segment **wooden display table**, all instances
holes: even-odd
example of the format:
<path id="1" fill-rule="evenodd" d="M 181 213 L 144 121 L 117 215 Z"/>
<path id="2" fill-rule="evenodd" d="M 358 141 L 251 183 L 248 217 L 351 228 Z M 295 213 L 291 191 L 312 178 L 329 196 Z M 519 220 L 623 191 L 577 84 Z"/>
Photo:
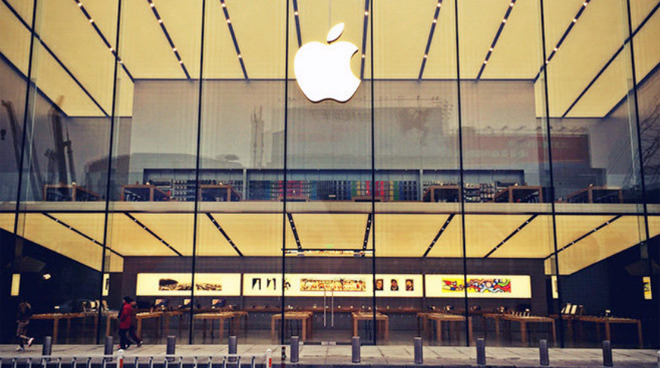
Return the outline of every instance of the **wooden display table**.
<path id="1" fill-rule="evenodd" d="M 135 201 L 139 202 L 144 201 L 169 201 L 170 199 L 169 195 L 161 190 L 157 187 L 153 185 L 141 185 L 138 184 L 134 185 L 126 185 L 122 186 L 121 201 Z"/>
<path id="2" fill-rule="evenodd" d="M 543 203 L 543 188 L 540 186 L 510 186 L 494 195 L 493 202 L 524 203 Z"/>
<path id="3" fill-rule="evenodd" d="M 306 341 L 308 337 L 311 337 L 312 333 L 312 322 L 313 312 L 309 311 L 289 311 L 284 313 L 285 320 L 300 320 L 302 327 L 302 335 L 301 337 L 302 341 Z M 279 319 L 280 322 L 282 318 L 282 313 L 276 313 L 271 316 L 271 337 L 273 340 L 276 339 L 275 330 L 276 332 L 276 323 Z"/>
<path id="4" fill-rule="evenodd" d="M 207 313 L 200 313 L 193 316 L 194 319 L 198 319 L 203 321 L 203 337 L 206 338 L 206 321 L 209 320 L 211 321 L 211 337 L 213 338 L 214 321 L 217 320 L 219 321 L 219 339 L 223 339 L 225 321 L 229 321 L 228 328 L 228 333 L 231 334 L 236 328 L 237 318 L 239 315 L 234 312 L 228 311 L 223 312 Z"/>
<path id="5" fill-rule="evenodd" d="M 375 317 L 376 321 L 380 328 L 377 328 L 377 333 L 380 333 L 384 337 L 385 341 L 389 341 L 389 320 L 388 316 L 378 312 L 376 312 Z M 352 312 L 353 328 L 353 336 L 359 336 L 358 331 L 358 321 L 374 321 L 374 316 L 373 312 Z"/>
<path id="6" fill-rule="evenodd" d="M 599 324 L 603 323 L 604 327 L 606 336 L 606 340 L 611 341 L 611 324 L 632 324 L 637 326 L 638 334 L 638 340 L 640 348 L 644 347 L 643 346 L 643 338 L 642 333 L 641 320 L 629 318 L 610 317 L 582 316 L 578 316 L 577 319 L 581 322 L 591 322 L 596 324 L 597 335 L 600 336 Z M 599 340 L 601 339 L 598 337 L 596 338 Z"/>
<path id="7" fill-rule="evenodd" d="M 571 194 L 566 197 L 566 202 L 571 203 L 623 203 L 622 189 L 618 187 L 589 186 L 591 187 L 582 189 Z"/>
<path id="8" fill-rule="evenodd" d="M 101 196 L 93 191 L 84 188 L 75 184 L 70 185 L 62 184 L 56 184 L 54 185 L 44 185 L 43 192 L 43 197 L 45 201 L 96 201 L 100 200 Z"/>
<path id="9" fill-rule="evenodd" d="M 222 184 L 209 184 L 207 185 L 200 185 L 199 188 L 198 200 L 201 201 L 223 202 L 240 201 L 242 196 L 230 185 Z"/>
<path id="10" fill-rule="evenodd" d="M 53 320 L 52 342 L 57 344 L 59 325 L 59 320 L 63 319 L 67 320 L 67 337 L 70 333 L 71 327 L 71 320 L 77 318 L 85 318 L 92 314 L 86 313 L 47 313 L 45 314 L 35 314 L 31 316 L 31 320 Z"/>
<path id="11" fill-rule="evenodd" d="M 485 319 L 488 318 L 494 319 L 496 328 L 496 335 L 500 336 L 499 320 L 501 320 L 520 323 L 521 339 L 522 344 L 526 344 L 528 339 L 527 326 L 528 323 L 550 323 L 552 330 L 553 343 L 556 345 L 557 341 L 555 319 L 550 317 L 536 316 L 519 316 L 511 314 L 483 313 L 484 324 L 485 326 Z"/>
<path id="12" fill-rule="evenodd" d="M 426 188 L 423 195 L 423 202 L 460 202 L 462 197 L 459 185 L 433 185 Z"/>
<path id="13" fill-rule="evenodd" d="M 418 323 L 418 331 L 419 329 L 419 323 L 421 319 L 421 330 L 429 336 L 431 336 L 431 330 L 428 325 L 430 320 L 436 323 L 435 329 L 436 331 L 436 339 L 441 340 L 442 338 L 442 323 L 445 322 L 449 324 L 449 328 L 451 329 L 451 322 L 460 323 L 465 323 L 467 319 L 468 335 L 469 341 L 473 342 L 473 325 L 471 316 L 467 317 L 463 315 L 457 314 L 430 312 L 421 312 L 417 313 Z"/>

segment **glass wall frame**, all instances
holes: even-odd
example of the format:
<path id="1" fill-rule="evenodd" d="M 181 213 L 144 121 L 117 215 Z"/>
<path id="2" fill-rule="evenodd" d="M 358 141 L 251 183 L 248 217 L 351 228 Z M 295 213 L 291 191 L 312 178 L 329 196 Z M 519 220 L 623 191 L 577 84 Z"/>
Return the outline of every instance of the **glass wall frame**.
<path id="1" fill-rule="evenodd" d="M 4 140 L 1 180 L 2 263 L 12 265 L 2 273 L 3 304 L 14 308 L 21 296 L 31 301 L 37 314 L 82 312 L 87 318 L 72 321 L 73 335 L 58 331 L 63 342 L 97 342 L 116 329 L 111 310 L 122 307 L 122 296 L 132 296 L 140 312 L 161 314 L 141 321 L 145 344 L 162 342 L 168 331 L 187 343 L 217 343 L 213 319 L 220 313 L 247 312 L 253 320 L 241 331 L 242 314 L 220 328 L 252 342 L 288 342 L 291 335 L 307 333 L 309 343 L 347 343 L 356 332 L 366 344 L 408 344 L 411 337 L 424 334 L 429 345 L 473 345 L 475 337 L 487 337 L 489 345 L 532 346 L 543 337 L 563 347 L 596 347 L 600 341 L 577 335 L 577 323 L 596 333 L 607 318 L 625 318 L 624 325 L 611 331 L 615 347 L 657 346 L 657 284 L 658 242 L 656 138 L 657 55 L 648 43 L 658 19 L 653 5 L 629 0 L 576 1 L 559 7 L 550 1 L 473 3 L 429 0 L 404 10 L 380 1 L 351 2 L 332 0 L 327 8 L 305 0 L 242 4 L 228 0 L 205 0 L 183 10 L 167 0 L 93 2 L 3 2 L 4 25 L 18 41 L 2 40 Z M 354 97 L 344 105 L 334 101 L 310 102 L 296 80 L 295 55 L 308 41 L 323 40 L 331 27 L 344 21 L 342 40 L 356 44 L 350 71 L 361 82 Z M 55 320 L 39 316 L 32 325 L 40 337 L 54 333 Z M 516 293 L 508 282 L 530 289 L 517 296 L 491 299 L 478 293 Z M 363 285 L 336 297 L 327 284 Z M 426 25 L 410 29 L 409 38 L 399 37 L 398 25 L 422 22 Z M 9 323 L 4 318 L 2 339 L 10 342 Z M 306 320 L 288 318 L 300 312 L 312 313 Z M 580 64 L 586 45 L 592 58 Z M 538 327 L 522 326 L 538 316 Z M 66 287 L 78 282 L 80 292 Z"/>

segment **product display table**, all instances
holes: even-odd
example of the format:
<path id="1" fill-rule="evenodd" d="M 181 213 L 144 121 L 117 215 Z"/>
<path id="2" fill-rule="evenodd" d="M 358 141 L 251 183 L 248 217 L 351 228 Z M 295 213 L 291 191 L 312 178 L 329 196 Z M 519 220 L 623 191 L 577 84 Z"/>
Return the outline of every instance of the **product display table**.
<path id="1" fill-rule="evenodd" d="M 236 329 L 236 324 L 239 316 L 236 312 L 228 311 L 223 312 L 201 313 L 193 315 L 193 319 L 198 319 L 203 321 L 203 337 L 206 338 L 206 321 L 209 320 L 211 321 L 211 337 L 213 337 L 214 321 L 217 320 L 219 321 L 219 339 L 222 339 L 224 334 L 224 323 L 227 319 L 229 321 L 228 330 L 229 334 Z"/>
<path id="2" fill-rule="evenodd" d="M 436 323 L 435 329 L 436 331 L 436 337 L 439 341 L 442 337 L 442 323 L 445 322 L 449 324 L 449 328 L 451 329 L 451 322 L 464 323 L 467 321 L 468 332 L 470 341 L 473 341 L 473 328 L 472 317 L 465 317 L 464 315 L 432 312 L 421 312 L 417 313 L 418 323 L 418 331 L 419 329 L 419 323 L 421 319 L 421 330 L 426 334 L 431 335 L 431 330 L 428 325 L 430 320 Z"/>
<path id="3" fill-rule="evenodd" d="M 387 342 L 389 339 L 389 320 L 388 316 L 378 312 L 376 312 L 375 317 L 377 323 L 379 328 L 377 332 L 381 334 Z M 353 336 L 358 336 L 358 321 L 372 321 L 374 318 L 373 312 L 352 312 L 353 328 Z"/>
<path id="4" fill-rule="evenodd" d="M 641 320 L 629 318 L 611 317 L 581 316 L 578 316 L 577 319 L 581 322 L 591 322 L 596 324 L 597 335 L 600 336 L 600 331 L 599 324 L 603 323 L 605 330 L 606 340 L 611 341 L 611 331 L 610 324 L 632 324 L 637 326 L 638 334 L 638 340 L 640 348 L 643 347 L 643 340 L 642 333 Z M 597 338 L 599 341 L 600 339 L 598 336 Z"/>
<path id="5" fill-rule="evenodd" d="M 521 339 L 522 344 L 526 344 L 528 339 L 527 326 L 528 323 L 547 323 L 551 324 L 553 341 L 556 345 L 557 340 L 555 319 L 550 317 L 536 316 L 520 316 L 512 314 L 483 313 L 485 325 L 485 319 L 490 318 L 495 320 L 496 332 L 499 338 L 500 333 L 499 320 L 501 320 L 520 323 Z"/>
<path id="6" fill-rule="evenodd" d="M 308 337 L 311 337 L 312 333 L 312 322 L 313 312 L 309 311 L 291 311 L 283 313 L 285 320 L 300 320 L 302 327 L 302 335 L 301 337 L 302 341 L 306 341 Z M 282 313 L 276 313 L 271 316 L 271 338 L 273 339 L 277 338 L 275 334 L 277 321 L 281 321 L 282 317 Z"/>
<path id="7" fill-rule="evenodd" d="M 71 327 L 71 320 L 77 318 L 85 318 L 88 316 L 92 316 L 92 312 L 85 312 L 81 313 L 56 313 L 36 314 L 32 315 L 31 320 L 53 320 L 52 342 L 57 344 L 59 325 L 59 320 L 63 319 L 67 320 L 67 336 L 69 335 Z"/>

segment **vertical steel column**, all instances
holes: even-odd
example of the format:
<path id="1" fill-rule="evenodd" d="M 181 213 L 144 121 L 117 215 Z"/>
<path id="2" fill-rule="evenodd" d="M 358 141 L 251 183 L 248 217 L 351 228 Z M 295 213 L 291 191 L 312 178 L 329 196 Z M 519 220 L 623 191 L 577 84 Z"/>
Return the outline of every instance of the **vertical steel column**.
<path id="1" fill-rule="evenodd" d="M 203 92 L 203 77 L 205 33 L 205 10 L 206 0 L 202 0 L 201 23 L 200 65 L 199 76 L 197 124 L 197 142 L 195 160 L 196 158 L 195 173 L 195 195 L 193 217 L 193 236 L 192 249 L 191 280 L 191 298 L 189 318 L 189 344 L 193 344 L 194 318 L 195 295 L 194 291 L 196 266 L 197 224 L 199 205 L 199 200 L 198 196 L 199 190 L 200 166 L 202 113 L 203 102 L 202 98 Z"/>
<path id="2" fill-rule="evenodd" d="M 545 63 L 547 59 L 546 48 L 544 4 L 543 0 L 540 0 L 540 14 L 542 42 L 541 46 L 543 58 L 542 70 L 543 70 L 545 114 L 547 122 L 546 126 L 546 130 L 548 153 L 548 166 L 550 178 L 550 191 L 549 195 L 550 199 L 552 224 L 552 230 L 554 253 L 555 272 L 557 277 L 557 282 L 558 304 L 562 306 L 562 293 L 560 285 L 558 251 L 557 236 L 556 213 L 555 202 L 554 198 L 555 194 L 552 151 L 551 144 L 551 133 L 549 108 L 548 87 L 547 68 Z M 560 343 L 560 347 L 564 347 L 563 319 L 561 313 L 558 313 L 558 330 Z"/>

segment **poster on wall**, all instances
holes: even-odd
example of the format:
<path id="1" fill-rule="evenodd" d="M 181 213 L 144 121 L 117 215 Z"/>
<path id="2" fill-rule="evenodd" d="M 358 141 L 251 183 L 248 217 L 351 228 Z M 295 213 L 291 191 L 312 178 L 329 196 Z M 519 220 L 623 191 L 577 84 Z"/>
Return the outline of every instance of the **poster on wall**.
<path id="1" fill-rule="evenodd" d="M 137 280 L 136 295 L 141 296 L 189 296 L 193 289 L 192 280 L 192 275 L 188 273 L 165 273 L 161 274 L 153 273 L 137 273 Z M 195 277 L 194 291 L 196 295 L 205 296 L 240 296 L 240 274 L 204 273 L 197 273 Z"/>
<path id="2" fill-rule="evenodd" d="M 284 283 L 285 296 L 314 296 L 333 295 L 337 297 L 369 297 L 373 295 L 373 276 L 369 274 L 344 274 L 340 275 L 322 274 L 287 274 Z M 376 296 L 389 297 L 420 297 L 424 294 L 422 288 L 423 282 L 421 275 L 376 275 Z M 274 274 L 244 274 L 243 296 L 282 296 L 282 274 L 272 273 Z"/>
<path id="3" fill-rule="evenodd" d="M 247 274 L 243 274 L 243 296 L 282 296 L 282 274 L 278 273 L 264 274 L 265 273 L 255 274 L 245 273 Z M 288 275 L 284 282 L 285 286 L 285 290 L 289 290 L 290 286 L 289 276 Z"/>
<path id="4" fill-rule="evenodd" d="M 531 298 L 531 281 L 530 276 L 524 275 L 467 275 L 467 288 L 465 285 L 465 279 L 463 275 L 458 274 L 456 275 L 426 275 L 426 297 L 464 298 L 467 289 L 468 298 Z"/>
<path id="5" fill-rule="evenodd" d="M 652 296 L 651 279 L 650 277 L 643 277 L 643 289 L 644 299 L 647 300 L 652 300 L 653 298 Z"/>

